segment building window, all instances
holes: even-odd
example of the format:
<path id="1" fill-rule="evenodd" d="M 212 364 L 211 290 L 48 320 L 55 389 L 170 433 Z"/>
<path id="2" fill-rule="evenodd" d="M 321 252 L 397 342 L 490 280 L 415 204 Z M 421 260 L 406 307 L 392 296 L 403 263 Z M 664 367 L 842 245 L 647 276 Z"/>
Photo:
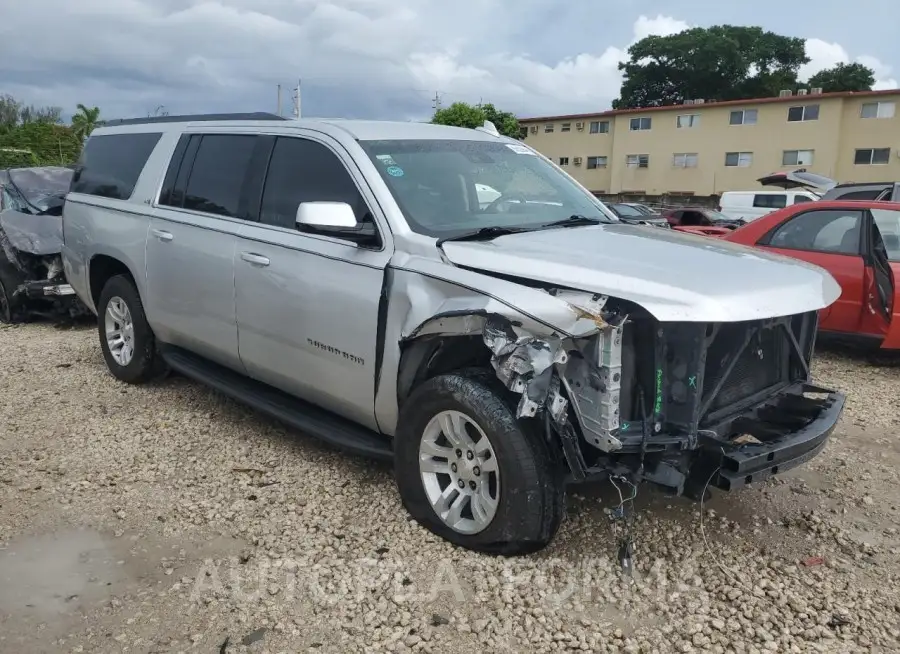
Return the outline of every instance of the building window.
<path id="1" fill-rule="evenodd" d="M 725 167 L 751 167 L 753 160 L 753 152 L 728 152 L 725 156 Z"/>
<path id="2" fill-rule="evenodd" d="M 587 169 L 607 168 L 607 156 L 589 156 L 587 159 Z"/>
<path id="3" fill-rule="evenodd" d="M 689 128 L 698 127 L 700 122 L 700 114 L 685 114 L 676 116 L 676 127 L 680 129 L 683 128 Z"/>
<path id="4" fill-rule="evenodd" d="M 749 109 L 747 110 L 736 110 L 731 112 L 729 123 L 731 125 L 753 125 L 757 124 L 758 110 L 754 109 Z"/>
<path id="5" fill-rule="evenodd" d="M 554 132 L 554 124 L 546 124 L 544 128 L 545 133 L 550 133 Z"/>
<path id="6" fill-rule="evenodd" d="M 609 121 L 591 121 L 589 131 L 592 134 L 605 134 L 609 132 Z"/>
<path id="7" fill-rule="evenodd" d="M 642 118 L 632 118 L 630 121 L 630 131 L 643 131 L 651 129 L 651 117 L 644 117 Z"/>
<path id="8" fill-rule="evenodd" d="M 561 132 L 570 132 L 571 130 L 571 123 L 563 123 L 561 126 Z"/>
<path id="9" fill-rule="evenodd" d="M 865 103 L 861 105 L 861 118 L 893 118 L 895 115 L 895 102 L 874 102 L 872 103 Z"/>
<path id="10" fill-rule="evenodd" d="M 801 122 L 818 120 L 819 114 L 819 107 L 818 103 L 813 105 L 795 106 L 789 108 L 787 122 Z"/>
<path id="11" fill-rule="evenodd" d="M 890 148 L 875 148 L 873 149 L 859 149 L 855 150 L 854 165 L 884 165 L 889 163 L 890 157 Z"/>
<path id="12" fill-rule="evenodd" d="M 560 157 L 559 160 L 559 165 L 562 166 L 568 166 L 569 164 L 569 157 Z"/>
<path id="13" fill-rule="evenodd" d="M 806 165 L 810 165 L 813 163 L 814 151 L 812 150 L 787 150 L 783 152 L 782 165 L 787 166 Z"/>
<path id="14" fill-rule="evenodd" d="M 698 153 L 675 153 L 673 156 L 673 167 L 680 168 L 695 168 L 698 164 Z"/>
<path id="15" fill-rule="evenodd" d="M 649 154 L 634 154 L 626 156 L 626 166 L 630 168 L 649 168 Z"/>

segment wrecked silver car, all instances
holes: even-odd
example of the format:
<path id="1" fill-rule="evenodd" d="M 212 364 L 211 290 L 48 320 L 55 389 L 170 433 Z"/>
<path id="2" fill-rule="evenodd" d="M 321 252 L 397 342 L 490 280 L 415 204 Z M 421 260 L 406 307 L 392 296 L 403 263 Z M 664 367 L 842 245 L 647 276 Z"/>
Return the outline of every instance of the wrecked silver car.
<path id="1" fill-rule="evenodd" d="M 0 322 L 17 322 L 35 314 L 56 318 L 83 315 L 86 309 L 65 279 L 61 258 L 62 236 L 62 206 L 73 172 L 71 168 L 47 166 L 0 170 Z"/>
<path id="2" fill-rule="evenodd" d="M 633 489 L 648 481 L 675 495 L 701 496 L 707 487 L 732 490 L 804 463 L 823 450 L 844 406 L 843 394 L 813 385 L 810 374 L 818 312 L 838 299 L 839 286 L 827 272 L 809 264 L 714 239 L 625 224 L 564 171 L 523 143 L 500 136 L 488 125 L 478 131 L 427 124 L 329 120 L 286 121 L 253 115 L 172 117 L 106 123 L 88 139 L 64 208 L 64 263 L 70 284 L 98 316 L 98 341 L 111 374 L 126 383 L 144 383 L 174 369 L 345 450 L 392 461 L 403 505 L 417 521 L 445 539 L 479 551 L 515 554 L 538 550 L 552 539 L 563 517 L 567 484 L 605 478 Z M 627 525 L 626 498 L 612 515 Z M 624 562 L 631 556 L 627 537 L 619 549 Z"/>

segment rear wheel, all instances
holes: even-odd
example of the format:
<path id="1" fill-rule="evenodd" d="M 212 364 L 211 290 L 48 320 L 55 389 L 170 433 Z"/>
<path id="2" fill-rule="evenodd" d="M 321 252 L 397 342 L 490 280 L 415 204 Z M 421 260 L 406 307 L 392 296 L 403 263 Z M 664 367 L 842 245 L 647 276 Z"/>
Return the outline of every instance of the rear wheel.
<path id="1" fill-rule="evenodd" d="M 116 275 L 108 280 L 101 292 L 97 307 L 100 343 L 104 358 L 111 373 L 119 380 L 134 384 L 140 384 L 161 376 L 167 369 L 157 350 L 155 338 L 145 315 L 142 303 L 136 288 L 130 278 L 124 275 Z"/>
<path id="2" fill-rule="evenodd" d="M 413 518 L 434 533 L 458 545 L 477 551 L 510 555 L 529 553 L 545 547 L 557 532 L 564 510 L 564 490 L 560 466 L 538 430 L 515 417 L 509 393 L 488 374 L 472 373 L 451 373 L 430 379 L 414 390 L 403 406 L 395 443 L 395 474 L 402 501 Z"/>

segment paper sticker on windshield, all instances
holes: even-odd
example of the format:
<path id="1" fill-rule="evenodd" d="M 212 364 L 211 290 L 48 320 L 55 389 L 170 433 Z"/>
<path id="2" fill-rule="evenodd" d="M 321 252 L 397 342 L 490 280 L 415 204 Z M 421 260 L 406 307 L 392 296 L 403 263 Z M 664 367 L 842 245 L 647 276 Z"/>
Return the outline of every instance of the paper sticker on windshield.
<path id="1" fill-rule="evenodd" d="M 392 159 L 391 155 L 385 154 L 381 155 L 376 155 L 376 157 L 379 161 L 385 165 L 392 166 L 397 163 Z"/>
<path id="2" fill-rule="evenodd" d="M 534 156 L 536 154 L 532 150 L 525 146 L 516 144 L 505 144 L 509 149 L 518 154 L 530 155 Z"/>
<path id="3" fill-rule="evenodd" d="M 396 177 L 403 177 L 404 173 L 403 169 L 398 166 L 394 165 L 388 167 L 386 172 L 391 176 Z"/>

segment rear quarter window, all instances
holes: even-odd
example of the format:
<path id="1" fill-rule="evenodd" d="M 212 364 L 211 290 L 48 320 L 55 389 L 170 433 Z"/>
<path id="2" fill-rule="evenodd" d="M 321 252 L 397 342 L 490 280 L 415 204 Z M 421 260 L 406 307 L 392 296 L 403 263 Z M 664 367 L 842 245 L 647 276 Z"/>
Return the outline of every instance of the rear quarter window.
<path id="1" fill-rule="evenodd" d="M 161 132 L 148 133 L 114 134 L 91 136 L 86 142 L 75 170 L 70 189 L 71 192 L 121 200 L 128 200 L 132 196 L 135 186 L 148 159 L 161 137 Z"/>
<path id="2" fill-rule="evenodd" d="M 774 194 L 755 194 L 753 202 L 753 206 L 759 208 L 779 209 L 787 206 L 787 198 L 786 194 L 772 193 Z"/>

